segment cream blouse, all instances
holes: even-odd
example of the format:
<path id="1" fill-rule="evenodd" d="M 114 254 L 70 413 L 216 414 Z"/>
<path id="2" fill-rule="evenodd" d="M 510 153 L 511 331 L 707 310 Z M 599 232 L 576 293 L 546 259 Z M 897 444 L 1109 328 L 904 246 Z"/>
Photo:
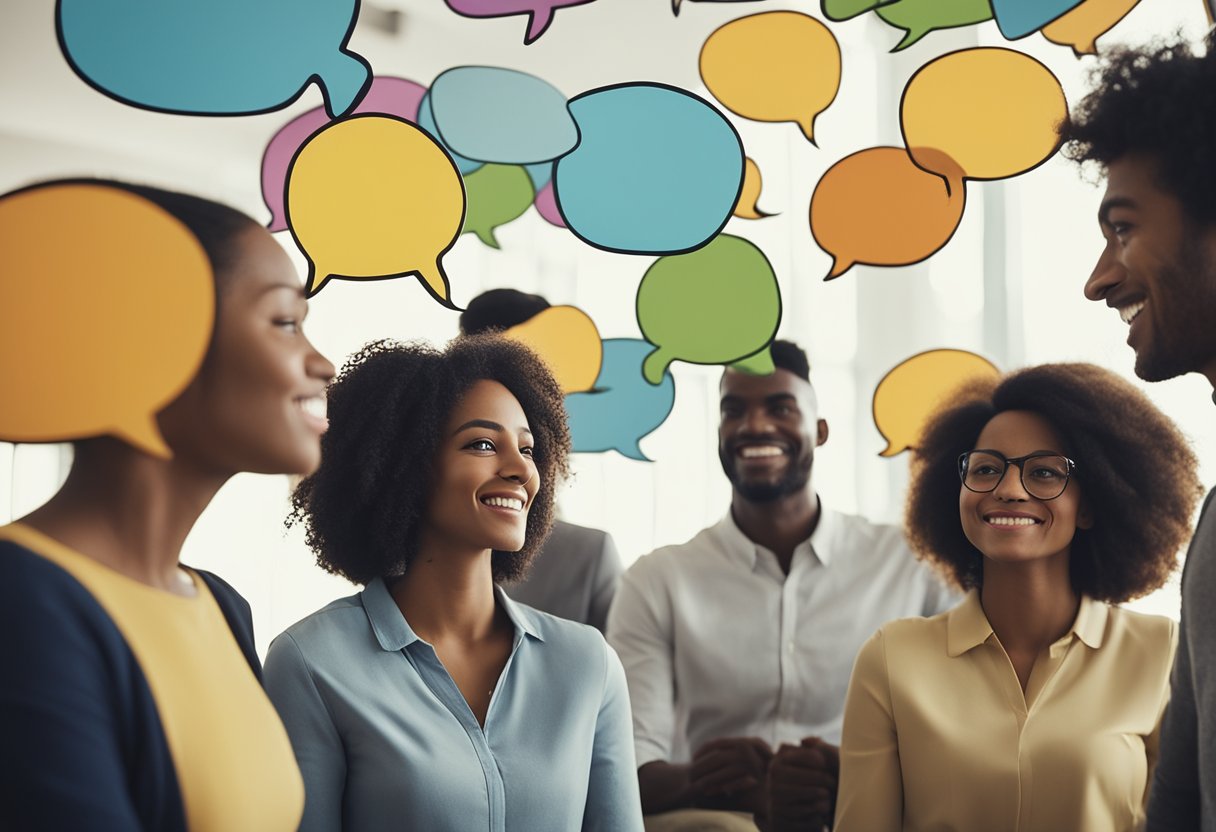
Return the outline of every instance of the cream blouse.
<path id="1" fill-rule="evenodd" d="M 987 620 L 975 591 L 956 608 L 931 618 L 898 620 L 886 624 L 864 645 L 856 660 L 845 708 L 835 832 L 1059 832 L 1064 829 L 1121 832 L 1141 827 L 1177 637 L 1175 622 L 1083 598 L 1072 628 L 1035 662 L 1024 694 L 1007 654 Z"/>

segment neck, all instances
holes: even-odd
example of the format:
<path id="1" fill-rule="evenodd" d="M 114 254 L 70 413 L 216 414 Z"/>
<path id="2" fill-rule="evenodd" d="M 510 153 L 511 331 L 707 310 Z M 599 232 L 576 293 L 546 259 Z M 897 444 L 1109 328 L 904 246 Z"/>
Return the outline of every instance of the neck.
<path id="1" fill-rule="evenodd" d="M 980 595 L 985 615 L 1005 649 L 1038 653 L 1067 633 L 1075 620 L 1081 599 L 1072 588 L 1068 570 L 1068 556 L 1065 552 L 1049 560 L 1018 564 L 1002 563 L 988 559 L 984 561 L 983 583 Z"/>
<path id="2" fill-rule="evenodd" d="M 406 573 L 392 587 L 392 595 L 414 631 L 420 638 L 432 644 L 453 639 L 468 643 L 480 641 L 495 633 L 504 623 L 499 617 L 495 598 L 490 549 L 474 550 L 438 540 L 424 531 L 420 538 L 419 547 Z"/>
<path id="3" fill-rule="evenodd" d="M 228 476 L 198 470 L 178 459 L 166 460 L 150 456 L 119 440 L 104 438 L 77 443 L 72 468 L 62 489 L 46 504 L 21 520 L 25 523 L 77 551 L 137 581 L 166 591 L 189 594 L 192 590 L 184 588 L 179 565 L 180 550 L 190 530 Z"/>
<path id="4" fill-rule="evenodd" d="M 818 522 L 820 512 L 818 499 L 808 480 L 807 487 L 797 492 L 768 502 L 754 502 L 746 499 L 736 490 L 732 494 L 731 512 L 736 525 L 753 542 L 771 550 L 775 553 L 783 570 L 788 574 L 794 549 L 810 537 Z"/>

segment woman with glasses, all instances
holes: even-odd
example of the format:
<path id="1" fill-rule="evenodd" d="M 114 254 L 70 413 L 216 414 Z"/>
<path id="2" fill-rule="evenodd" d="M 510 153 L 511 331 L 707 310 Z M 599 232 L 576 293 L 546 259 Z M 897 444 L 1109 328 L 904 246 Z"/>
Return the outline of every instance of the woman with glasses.
<path id="1" fill-rule="evenodd" d="M 1108 371 L 1084 363 L 1037 366 L 965 388 L 929 421 L 916 452 L 905 520 L 910 541 L 920 555 L 937 563 L 968 595 L 957 608 L 932 618 L 891 621 L 866 643 L 856 661 L 845 708 L 836 832 L 915 830 L 1010 832 L 1138 829 L 1142 824 L 1176 637 L 1176 624 L 1168 618 L 1138 614 L 1115 605 L 1157 589 L 1174 569 L 1200 490 L 1196 459 L 1178 429 L 1138 389 Z"/>

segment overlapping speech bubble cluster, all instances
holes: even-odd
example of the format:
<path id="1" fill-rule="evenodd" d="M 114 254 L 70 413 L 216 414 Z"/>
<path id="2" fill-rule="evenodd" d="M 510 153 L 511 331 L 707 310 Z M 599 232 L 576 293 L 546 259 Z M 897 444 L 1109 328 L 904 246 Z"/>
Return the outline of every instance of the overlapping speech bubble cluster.
<path id="1" fill-rule="evenodd" d="M 968 26 L 994 20 L 1003 38 L 1013 41 L 1040 31 L 1048 41 L 1072 48 L 1077 56 L 1096 53 L 1096 39 L 1119 23 L 1141 0 L 822 0 L 822 12 L 831 20 L 842 21 L 870 12 L 904 34 L 891 51 L 903 50 L 933 31 Z"/>

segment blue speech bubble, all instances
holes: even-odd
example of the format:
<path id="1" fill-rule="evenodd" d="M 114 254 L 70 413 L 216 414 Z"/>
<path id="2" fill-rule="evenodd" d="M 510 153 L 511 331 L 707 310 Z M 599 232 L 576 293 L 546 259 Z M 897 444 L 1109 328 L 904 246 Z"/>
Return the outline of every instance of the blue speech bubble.
<path id="1" fill-rule="evenodd" d="M 483 166 L 484 162 L 464 157 L 455 152 L 443 142 L 435 122 L 430 101 L 430 91 L 422 98 L 419 107 L 417 124 L 448 152 L 462 175 L 467 175 L 477 170 Z"/>
<path id="2" fill-rule="evenodd" d="M 460 155 L 489 163 L 521 165 L 550 161 L 572 149 L 578 141 L 578 130 L 568 108 L 565 94 L 541 78 L 511 69 L 483 66 L 462 66 L 444 71 L 433 81 L 430 92 L 431 112 L 444 144 Z"/>
<path id="3" fill-rule="evenodd" d="M 614 450 L 631 459 L 650 461 L 641 451 L 639 441 L 664 422 L 673 408 L 675 397 L 674 378 L 667 371 L 658 385 L 651 385 L 642 376 L 642 363 L 654 347 L 647 342 L 639 339 L 605 339 L 603 343 L 603 360 L 594 391 L 568 394 L 565 399 L 574 452 L 603 452 Z"/>
<path id="4" fill-rule="evenodd" d="M 553 178 L 557 202 L 566 224 L 581 239 L 598 248 L 622 253 L 671 254 L 694 250 L 713 238 L 729 220 L 742 188 L 744 165 L 743 147 L 737 131 L 721 113 L 704 99 L 681 89 L 654 83 L 629 83 L 592 90 L 571 100 L 569 106 L 580 131 L 579 146 L 557 161 Z"/>
<path id="5" fill-rule="evenodd" d="M 328 114 L 333 118 L 352 109 L 371 84 L 371 70 L 365 58 L 346 49 L 359 9 L 358 0 L 77 0 L 57 0 L 56 25 L 61 50 L 74 71 L 87 83 L 111 98 L 142 109 L 190 115 L 242 115 L 274 111 L 294 102 L 314 80 L 323 94 Z"/>
<path id="6" fill-rule="evenodd" d="M 527 172 L 532 181 L 535 193 L 539 193 L 552 179 L 554 166 L 552 162 L 545 162 L 524 166 Z"/>
<path id="7" fill-rule="evenodd" d="M 992 10 L 1000 32 L 1006 39 L 1013 40 L 1029 35 L 1078 6 L 1084 0 L 992 0 Z"/>

